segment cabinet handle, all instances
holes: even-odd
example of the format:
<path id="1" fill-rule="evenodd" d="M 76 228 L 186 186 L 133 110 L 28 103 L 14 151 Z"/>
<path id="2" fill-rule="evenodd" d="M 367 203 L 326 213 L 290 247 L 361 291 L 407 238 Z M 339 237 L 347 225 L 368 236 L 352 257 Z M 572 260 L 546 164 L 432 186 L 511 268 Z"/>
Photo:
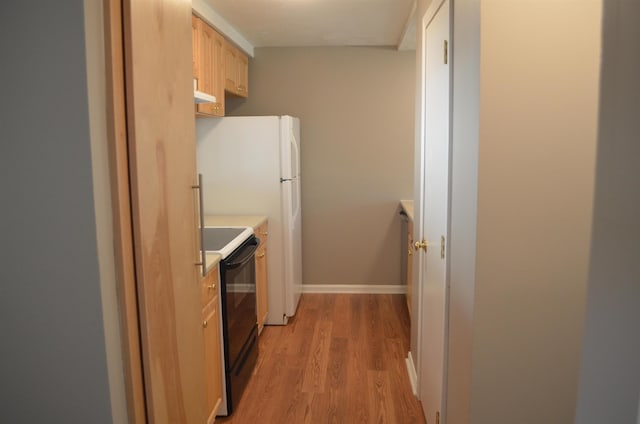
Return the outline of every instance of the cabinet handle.
<path id="1" fill-rule="evenodd" d="M 208 285 L 207 288 L 210 290 L 215 290 L 216 286 L 216 284 L 210 284 L 212 285 Z"/>
<path id="2" fill-rule="evenodd" d="M 203 195 L 203 189 L 202 176 L 201 172 L 198 176 L 198 184 L 193 186 L 192 185 L 192 189 L 197 189 L 198 191 L 199 208 L 200 228 L 200 249 L 201 255 L 200 262 L 196 262 L 195 265 L 202 267 L 202 276 L 206 276 L 206 254 L 204 248 L 204 218 Z"/>
<path id="3" fill-rule="evenodd" d="M 204 320 L 203 323 L 203 327 L 206 328 L 207 328 L 208 324 L 207 320 Z"/>
<path id="4" fill-rule="evenodd" d="M 257 259 L 258 257 L 259 259 L 265 257 L 265 253 L 261 253 L 257 255 Z"/>
<path id="5" fill-rule="evenodd" d="M 264 236 L 268 236 L 268 232 L 261 232 L 260 235 Z"/>

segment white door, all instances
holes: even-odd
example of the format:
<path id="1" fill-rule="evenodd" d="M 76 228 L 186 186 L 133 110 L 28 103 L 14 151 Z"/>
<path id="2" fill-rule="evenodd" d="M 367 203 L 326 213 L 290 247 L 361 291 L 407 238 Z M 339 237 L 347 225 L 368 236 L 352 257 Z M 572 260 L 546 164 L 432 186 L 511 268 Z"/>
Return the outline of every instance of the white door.
<path id="1" fill-rule="evenodd" d="M 449 151 L 449 54 L 448 50 L 449 30 L 449 0 L 433 4 L 432 12 L 425 15 L 424 62 L 425 69 L 424 136 L 423 152 L 424 156 L 423 229 L 423 238 L 428 244 L 422 269 L 419 380 L 420 397 L 427 421 L 431 423 L 444 422 L 443 411 L 443 390 L 445 378 L 445 357 L 447 300 L 446 241 L 448 235 Z"/>

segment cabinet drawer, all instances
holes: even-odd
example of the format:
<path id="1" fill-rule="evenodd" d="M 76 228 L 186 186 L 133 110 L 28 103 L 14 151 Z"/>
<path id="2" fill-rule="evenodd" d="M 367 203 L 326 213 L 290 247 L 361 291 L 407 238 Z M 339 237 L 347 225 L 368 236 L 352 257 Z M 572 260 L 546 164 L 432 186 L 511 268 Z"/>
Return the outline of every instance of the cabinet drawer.
<path id="1" fill-rule="evenodd" d="M 202 286 L 201 290 L 202 294 L 202 307 L 206 306 L 218 293 L 219 289 L 219 275 L 218 268 L 217 266 L 207 273 L 207 274 L 202 280 Z"/>

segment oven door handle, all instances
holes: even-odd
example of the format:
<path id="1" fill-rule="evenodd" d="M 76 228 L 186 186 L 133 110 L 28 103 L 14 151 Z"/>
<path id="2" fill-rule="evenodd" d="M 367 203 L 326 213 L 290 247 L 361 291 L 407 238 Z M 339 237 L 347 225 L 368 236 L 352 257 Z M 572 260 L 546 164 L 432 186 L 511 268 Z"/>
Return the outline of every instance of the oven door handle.
<path id="1" fill-rule="evenodd" d="M 224 262 L 227 269 L 234 269 L 239 267 L 245 264 L 254 258 L 254 254 L 258 247 L 260 243 L 259 239 L 255 238 L 253 242 L 240 252 L 237 259 L 235 257 L 233 261 Z"/>

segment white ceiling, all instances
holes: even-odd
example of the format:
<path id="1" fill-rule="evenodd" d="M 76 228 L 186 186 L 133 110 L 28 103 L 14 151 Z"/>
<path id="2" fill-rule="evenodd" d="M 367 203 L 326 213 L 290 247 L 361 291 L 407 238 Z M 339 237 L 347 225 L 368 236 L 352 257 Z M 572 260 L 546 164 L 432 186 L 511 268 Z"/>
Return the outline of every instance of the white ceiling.
<path id="1" fill-rule="evenodd" d="M 206 3 L 234 27 L 255 47 L 276 46 L 398 46 L 402 44 L 402 48 L 415 48 L 415 41 L 407 38 L 415 35 L 414 0 L 206 0 Z"/>

